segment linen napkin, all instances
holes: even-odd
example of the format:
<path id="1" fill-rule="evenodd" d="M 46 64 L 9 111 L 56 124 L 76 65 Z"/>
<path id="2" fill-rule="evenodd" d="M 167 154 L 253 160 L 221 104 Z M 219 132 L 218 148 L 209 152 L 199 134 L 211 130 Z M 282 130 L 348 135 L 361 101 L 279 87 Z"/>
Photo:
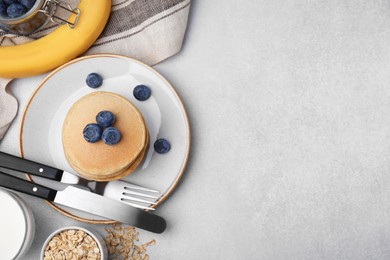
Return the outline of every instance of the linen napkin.
<path id="1" fill-rule="evenodd" d="M 104 30 L 98 39 L 85 54 L 106 53 L 122 54 L 139 60 L 149 65 L 153 65 L 175 54 L 180 51 L 185 34 L 190 5 L 191 0 L 112 0 L 112 7 L 109 20 Z M 21 44 L 38 39 L 45 36 L 58 26 L 53 23 L 48 23 L 45 27 L 28 36 L 13 35 L 4 31 L 0 30 L 0 47 L 12 45 Z M 0 93 L 0 109 L 4 109 L 13 110 L 18 104 Z M 0 141 L 13 118 L 7 117 L 0 117 Z M 72 6 L 77 6 L 79 0 L 62 0 Z M 65 13 L 64 12 L 57 14 L 63 18 Z M 0 91 L 6 89 L 0 87 Z"/>

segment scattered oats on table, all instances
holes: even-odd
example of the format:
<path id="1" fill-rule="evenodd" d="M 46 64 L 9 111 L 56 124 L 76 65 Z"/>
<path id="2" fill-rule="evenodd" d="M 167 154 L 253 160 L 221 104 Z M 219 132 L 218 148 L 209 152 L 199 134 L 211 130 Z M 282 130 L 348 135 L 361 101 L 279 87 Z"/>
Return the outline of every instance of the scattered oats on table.
<path id="1" fill-rule="evenodd" d="M 123 226 L 120 224 L 113 224 L 111 228 L 105 228 L 108 235 L 105 238 L 105 242 L 107 246 L 108 252 L 110 259 L 117 260 L 148 260 L 150 256 L 146 254 L 146 249 L 147 247 L 155 244 L 156 242 L 154 239 L 148 242 L 137 245 L 134 243 L 139 241 L 138 237 L 139 233 L 131 226 Z"/>

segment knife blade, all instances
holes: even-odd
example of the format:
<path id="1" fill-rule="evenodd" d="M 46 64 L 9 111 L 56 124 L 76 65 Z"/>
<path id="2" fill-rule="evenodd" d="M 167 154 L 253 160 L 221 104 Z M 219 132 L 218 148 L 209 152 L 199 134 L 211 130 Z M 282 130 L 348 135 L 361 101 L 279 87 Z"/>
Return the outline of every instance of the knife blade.
<path id="1" fill-rule="evenodd" d="M 161 217 L 114 200 L 82 189 L 71 186 L 69 186 L 63 190 L 59 191 L 18 178 L 0 171 L 0 186 L 9 189 L 27 194 L 54 202 L 66 206 L 106 218 L 111 219 L 155 233 L 162 233 L 166 228 L 166 223 L 165 219 Z"/>

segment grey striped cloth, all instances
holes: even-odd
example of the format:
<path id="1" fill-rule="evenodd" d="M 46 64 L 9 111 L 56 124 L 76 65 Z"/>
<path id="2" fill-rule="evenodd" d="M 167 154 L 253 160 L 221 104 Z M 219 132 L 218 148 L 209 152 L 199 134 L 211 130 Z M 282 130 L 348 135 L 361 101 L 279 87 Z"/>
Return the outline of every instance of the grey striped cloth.
<path id="1" fill-rule="evenodd" d="M 153 65 L 175 54 L 180 51 L 185 33 L 190 5 L 190 0 L 112 0 L 112 6 L 110 18 L 104 30 L 99 38 L 85 54 L 106 53 L 122 54 L 139 60 L 149 65 Z M 5 46 L 21 44 L 41 38 L 56 28 L 56 25 L 49 23 L 42 29 L 27 37 L 23 36 L 13 35 L 0 30 L 0 47 Z M 10 97 L 4 93 L 5 89 L 0 86 L 0 92 L 2 91 L 4 95 L 0 94 L 0 116 L 0 141 L 4 135 L 7 128 L 12 121 L 14 115 L 10 113 L 16 109 L 17 103 L 12 100 L 3 97 Z M 66 0 L 73 6 L 77 6 L 79 0 Z"/>
<path id="2" fill-rule="evenodd" d="M 155 64 L 179 52 L 181 48 L 186 28 L 190 4 L 190 0 L 118 0 L 113 2 L 110 19 L 105 29 L 100 37 L 88 52 L 88 54 L 104 52 L 117 53 L 133 57 L 150 65 Z"/>

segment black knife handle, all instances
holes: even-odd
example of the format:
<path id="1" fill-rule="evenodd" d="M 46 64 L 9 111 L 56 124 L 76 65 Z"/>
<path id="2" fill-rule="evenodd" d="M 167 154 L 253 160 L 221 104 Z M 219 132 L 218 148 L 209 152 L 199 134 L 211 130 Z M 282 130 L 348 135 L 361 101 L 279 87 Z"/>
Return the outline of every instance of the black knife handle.
<path id="1" fill-rule="evenodd" d="M 165 219 L 157 215 L 152 214 L 148 212 L 143 212 L 144 214 L 138 216 L 137 225 L 135 225 L 139 228 L 144 229 L 151 232 L 160 234 L 164 232 L 166 228 L 167 225 Z"/>
<path id="2" fill-rule="evenodd" d="M 63 175 L 63 171 L 46 165 L 35 162 L 25 159 L 8 154 L 0 152 L 0 167 L 1 167 L 22 172 L 27 173 L 53 180 L 60 181 Z"/>
<path id="3" fill-rule="evenodd" d="M 33 183 L 29 181 L 18 178 L 7 174 L 0 171 L 0 186 L 16 191 L 17 191 L 37 197 L 51 201 L 53 201 L 54 200 L 57 193 L 57 191 L 37 184 Z"/>

